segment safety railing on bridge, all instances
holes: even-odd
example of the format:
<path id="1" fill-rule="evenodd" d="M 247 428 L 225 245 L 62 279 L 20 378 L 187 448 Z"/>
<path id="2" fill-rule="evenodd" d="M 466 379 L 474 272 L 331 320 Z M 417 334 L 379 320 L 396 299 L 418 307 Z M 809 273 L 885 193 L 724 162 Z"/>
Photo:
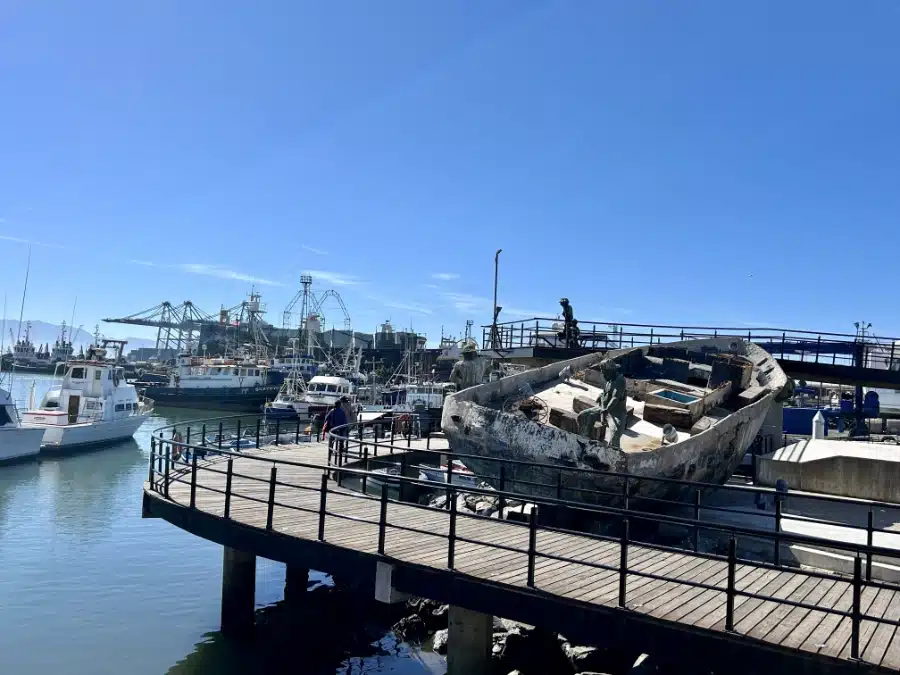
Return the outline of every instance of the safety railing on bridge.
<path id="1" fill-rule="evenodd" d="M 855 365 L 882 370 L 900 370 L 900 348 L 895 347 L 900 338 L 867 336 L 862 337 L 852 334 L 773 328 L 720 327 L 611 323 L 595 321 L 578 321 L 577 330 L 567 329 L 563 320 L 551 318 L 534 318 L 483 326 L 482 349 L 503 352 L 524 348 L 608 350 L 652 345 L 681 340 L 721 337 L 734 337 L 756 343 L 778 358 L 836 365 Z"/>
<path id="2" fill-rule="evenodd" d="M 628 608 L 628 577 L 664 581 L 725 595 L 725 631 L 735 631 L 735 599 L 748 598 L 851 619 L 850 655 L 860 659 L 863 626 L 884 626 L 890 631 L 900 626 L 900 621 L 871 611 L 872 602 L 866 590 L 900 591 L 900 586 L 873 578 L 875 560 L 900 564 L 900 549 L 876 545 L 873 539 L 898 535 L 892 529 L 876 526 L 877 517 L 896 522 L 900 505 L 807 494 L 798 497 L 763 488 L 696 483 L 682 480 L 461 454 L 446 447 L 432 447 L 433 434 L 417 437 L 407 420 L 385 419 L 339 427 L 324 434 L 302 422 L 288 425 L 230 417 L 166 427 L 152 433 L 148 489 L 169 500 L 173 484 L 188 490 L 187 509 L 197 509 L 198 490 L 219 494 L 225 502 L 221 517 L 232 520 L 231 503 L 236 499 L 253 502 L 266 511 L 265 531 L 278 530 L 275 508 L 302 511 L 317 516 L 317 540 L 328 541 L 327 518 L 370 524 L 376 531 L 378 553 L 384 556 L 391 532 L 402 532 L 446 540 L 446 569 L 456 570 L 456 547 L 464 542 L 526 557 L 526 586 L 537 590 L 536 561 L 551 560 L 593 568 L 619 577 L 617 606 Z M 790 517 L 784 505 L 795 498 L 811 504 L 837 504 L 866 512 L 865 544 L 788 532 L 781 528 Z M 738 567 L 787 572 L 808 578 L 848 584 L 849 602 L 824 605 L 749 590 L 738 585 Z M 458 534 L 459 519 L 492 519 L 458 508 L 459 497 L 469 495 L 498 500 L 500 516 L 512 502 L 530 505 L 525 521 L 504 520 L 509 526 L 527 531 L 527 546 L 520 547 L 492 539 L 476 539 Z M 666 553 L 678 553 L 723 563 L 725 579 L 699 581 L 637 568 L 628 553 L 634 546 Z M 541 530 L 615 543 L 619 560 L 602 562 L 539 549 L 537 533 Z M 782 558 L 782 547 L 794 545 L 841 552 L 853 559 L 853 575 L 797 567 Z M 772 514 L 703 503 L 703 495 L 725 490 L 775 501 Z M 446 533 L 391 521 L 392 510 L 400 507 L 444 514 L 448 521 Z M 325 463 L 300 462 L 279 457 L 278 446 L 317 441 L 330 444 Z M 659 543 L 638 530 L 643 523 L 653 530 L 662 524 L 691 534 L 687 546 Z M 605 534 L 575 530 L 549 517 L 554 513 L 575 514 L 606 524 Z M 454 461 L 490 460 L 498 469 L 482 476 L 468 472 L 471 482 L 458 485 Z M 506 469 L 519 466 L 556 471 L 560 477 L 553 484 L 517 479 Z M 773 518 L 773 529 L 728 523 L 709 516 L 726 512 Z M 618 481 L 617 490 L 574 487 L 564 476 L 574 473 Z M 371 519 L 354 508 L 350 514 L 329 506 L 329 495 L 336 494 L 372 504 Z M 770 562 L 740 554 L 744 540 L 770 542 L 773 552 Z M 281 467 L 301 468 L 320 477 L 315 486 L 278 479 Z M 409 501 L 411 492 L 424 490 L 447 495 L 444 507 Z M 713 533 L 726 542 L 726 553 L 700 550 L 699 532 Z M 235 470 L 235 460 L 258 462 L 270 469 L 266 478 Z M 649 496 L 640 490 L 651 483 L 674 487 L 678 498 Z M 236 480 L 268 485 L 268 498 L 236 490 Z M 442 457 L 447 467 L 445 481 L 432 481 L 416 470 L 440 467 Z M 846 522 L 804 517 L 804 522 L 850 528 Z M 204 484 L 203 475 L 225 476 L 224 488 Z M 290 499 L 301 494 L 315 494 L 314 502 Z M 674 515 L 687 507 L 693 510 L 690 516 Z M 240 440 L 249 437 L 253 445 L 241 447 Z"/>

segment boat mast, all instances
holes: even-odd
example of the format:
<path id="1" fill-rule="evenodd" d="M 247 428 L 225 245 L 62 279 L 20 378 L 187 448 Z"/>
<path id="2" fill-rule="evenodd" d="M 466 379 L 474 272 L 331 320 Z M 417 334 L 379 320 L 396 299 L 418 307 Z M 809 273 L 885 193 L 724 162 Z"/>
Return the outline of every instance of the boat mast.
<path id="1" fill-rule="evenodd" d="M 17 343 L 21 334 L 21 329 L 24 313 L 24 306 L 26 297 L 30 271 L 31 247 L 29 246 L 26 270 L 26 274 L 25 281 L 20 309 L 19 321 L 17 333 Z M 13 359 L 10 374 L 10 392 L 12 392 L 12 387 L 15 371 L 15 359 Z"/>

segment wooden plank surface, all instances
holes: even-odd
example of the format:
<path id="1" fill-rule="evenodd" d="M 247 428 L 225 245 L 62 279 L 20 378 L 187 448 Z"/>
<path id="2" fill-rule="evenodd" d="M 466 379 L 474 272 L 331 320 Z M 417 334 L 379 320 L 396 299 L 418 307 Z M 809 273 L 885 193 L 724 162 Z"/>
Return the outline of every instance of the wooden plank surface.
<path id="1" fill-rule="evenodd" d="M 851 619 L 826 612 L 830 609 L 848 610 L 853 591 L 846 577 L 819 578 L 788 569 L 772 570 L 741 561 L 735 572 L 736 588 L 760 597 L 734 597 L 734 632 L 751 639 L 845 660 L 849 658 Z M 246 456 L 234 457 L 230 517 L 243 525 L 266 528 L 272 459 L 278 459 L 272 526 L 276 532 L 306 539 L 317 539 L 319 524 L 320 485 L 327 463 L 327 447 L 323 442 L 247 451 Z M 625 594 L 629 611 L 721 633 L 725 627 L 727 570 L 726 561 L 697 556 L 688 551 L 663 550 L 630 542 Z M 620 546 L 618 541 L 541 528 L 536 536 L 535 588 L 561 597 L 611 607 L 618 606 Z M 457 573 L 523 589 L 527 584 L 529 528 L 521 524 L 458 513 L 453 567 Z M 448 558 L 449 511 L 388 502 L 385 555 L 409 564 L 446 569 Z M 371 554 L 377 552 L 381 501 L 341 487 L 328 480 L 324 539 L 332 544 Z M 866 619 L 859 630 L 862 661 L 887 668 L 900 669 L 900 628 Z M 226 461 L 219 456 L 198 462 L 195 508 L 223 518 Z M 864 588 L 862 610 L 873 617 L 900 621 L 900 589 Z M 190 505 L 191 482 L 190 467 L 170 471 L 169 500 L 184 506 Z M 817 609 L 784 605 L 782 599 L 809 604 Z M 284 460 L 313 466 L 284 465 Z M 161 499 L 162 480 L 157 480 L 160 492 L 152 495 Z"/>

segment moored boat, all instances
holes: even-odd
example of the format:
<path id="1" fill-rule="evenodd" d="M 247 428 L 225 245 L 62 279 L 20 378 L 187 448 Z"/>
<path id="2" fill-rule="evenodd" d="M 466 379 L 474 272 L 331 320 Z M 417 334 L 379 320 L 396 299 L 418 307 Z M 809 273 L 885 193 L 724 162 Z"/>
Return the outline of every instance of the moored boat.
<path id="1" fill-rule="evenodd" d="M 126 382 L 119 361 L 125 341 L 103 340 L 101 347 L 92 347 L 84 360 L 71 360 L 60 384 L 50 388 L 37 408 L 26 411 L 22 417 L 24 427 L 43 430 L 42 451 L 68 451 L 75 448 L 109 443 L 131 437 L 152 412 L 153 402 L 138 395 L 134 386 Z M 107 359 L 107 349 L 111 345 L 115 350 L 113 359 Z"/>
<path id="2" fill-rule="evenodd" d="M 0 464 L 12 463 L 36 458 L 39 453 L 42 439 L 44 434 L 43 430 L 25 427 L 21 423 L 16 407 L 8 391 L 0 387 Z"/>
<path id="3" fill-rule="evenodd" d="M 517 481 L 517 489 L 537 496 L 556 497 L 559 480 L 569 500 L 598 501 L 597 492 L 622 491 L 622 477 L 608 474 L 614 472 L 657 478 L 669 478 L 722 484 L 732 475 L 760 431 L 770 407 L 789 390 L 787 378 L 775 359 L 756 345 L 734 338 L 712 338 L 595 353 L 534 369 L 461 391 L 446 398 L 441 425 L 453 451 L 476 456 L 463 459 L 467 466 L 496 486 L 501 464 L 490 459 L 519 460 L 537 465 L 505 464 L 506 481 Z M 577 413 L 594 406 L 605 382 L 597 367 L 605 357 L 613 361 L 625 380 L 627 410 L 623 433 L 614 448 L 600 423 L 590 430 L 590 437 L 578 433 Z M 649 496 L 664 496 L 680 492 L 679 484 L 660 481 L 635 481 L 631 491 Z M 559 469 L 594 469 L 594 473 Z"/>

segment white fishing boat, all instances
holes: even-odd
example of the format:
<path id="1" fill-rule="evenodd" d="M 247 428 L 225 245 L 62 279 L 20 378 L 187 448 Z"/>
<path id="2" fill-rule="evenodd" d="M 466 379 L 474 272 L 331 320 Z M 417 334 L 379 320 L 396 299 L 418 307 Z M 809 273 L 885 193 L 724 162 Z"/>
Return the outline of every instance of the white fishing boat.
<path id="1" fill-rule="evenodd" d="M 298 372 L 286 379 L 274 400 L 265 404 L 264 411 L 266 416 L 273 419 L 308 419 L 310 405 L 306 398 L 306 387 L 302 377 Z"/>
<path id="2" fill-rule="evenodd" d="M 15 405 L 8 391 L 0 387 L 0 464 L 22 461 L 38 456 L 44 432 L 39 429 L 24 427 L 21 422 Z"/>
<path id="3" fill-rule="evenodd" d="M 86 359 L 70 361 L 62 382 L 49 390 L 37 408 L 29 410 L 22 415 L 23 426 L 44 431 L 42 446 L 43 451 L 64 450 L 112 442 L 131 437 L 152 412 L 153 401 L 138 396 L 135 387 L 125 381 L 123 369 L 119 363 L 125 341 L 103 340 L 101 347 L 90 347 Z M 107 349 L 110 345 L 114 347 L 113 358 L 107 358 Z"/>
<path id="4" fill-rule="evenodd" d="M 346 397 L 355 407 L 356 397 L 354 386 L 347 378 L 334 376 L 318 375 L 310 379 L 304 400 L 308 405 L 308 415 L 313 416 L 324 412 L 341 398 Z"/>

